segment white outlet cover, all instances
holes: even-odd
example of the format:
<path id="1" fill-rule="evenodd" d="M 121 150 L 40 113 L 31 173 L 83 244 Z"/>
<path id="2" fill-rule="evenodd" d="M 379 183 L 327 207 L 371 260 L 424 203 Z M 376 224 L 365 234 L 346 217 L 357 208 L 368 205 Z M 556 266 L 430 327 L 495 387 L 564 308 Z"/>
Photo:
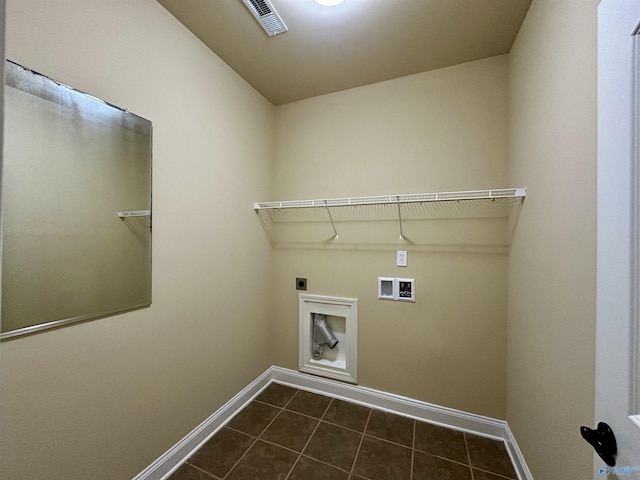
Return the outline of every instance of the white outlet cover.
<path id="1" fill-rule="evenodd" d="M 408 258 L 407 251 L 397 251 L 397 258 L 396 265 L 400 267 L 406 267 L 408 262 Z"/>

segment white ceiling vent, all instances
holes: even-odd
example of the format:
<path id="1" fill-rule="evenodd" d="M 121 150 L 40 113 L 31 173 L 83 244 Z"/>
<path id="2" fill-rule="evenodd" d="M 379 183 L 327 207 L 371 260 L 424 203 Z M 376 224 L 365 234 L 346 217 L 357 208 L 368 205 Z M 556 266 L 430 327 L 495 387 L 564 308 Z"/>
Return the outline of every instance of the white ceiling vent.
<path id="1" fill-rule="evenodd" d="M 288 29 L 278 14 L 269 0 L 242 0 L 268 34 L 270 37 L 288 31 Z"/>

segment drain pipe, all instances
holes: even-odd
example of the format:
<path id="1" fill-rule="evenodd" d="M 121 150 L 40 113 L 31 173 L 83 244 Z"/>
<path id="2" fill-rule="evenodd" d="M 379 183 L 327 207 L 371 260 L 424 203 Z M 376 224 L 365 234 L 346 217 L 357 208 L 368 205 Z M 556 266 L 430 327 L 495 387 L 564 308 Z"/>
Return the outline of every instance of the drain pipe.
<path id="1" fill-rule="evenodd" d="M 313 313 L 313 339 L 312 354 L 314 358 L 321 358 L 325 345 L 332 349 L 338 344 L 338 341 L 334 335 L 326 320 L 326 316 L 322 314 Z"/>

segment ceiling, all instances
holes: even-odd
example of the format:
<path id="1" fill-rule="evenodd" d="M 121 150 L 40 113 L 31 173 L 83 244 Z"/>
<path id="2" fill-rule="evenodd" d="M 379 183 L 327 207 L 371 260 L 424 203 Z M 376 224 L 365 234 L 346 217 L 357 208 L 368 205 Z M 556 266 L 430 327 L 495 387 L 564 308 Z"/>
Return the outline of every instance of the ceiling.
<path id="1" fill-rule="evenodd" d="M 156 0 L 163 6 L 234 70 L 275 105 L 281 104 L 497 55 L 508 53 L 532 0 L 347 0 L 339 6 L 323 7 L 310 0 L 270 0 L 289 31 L 270 38 L 241 0 Z"/>

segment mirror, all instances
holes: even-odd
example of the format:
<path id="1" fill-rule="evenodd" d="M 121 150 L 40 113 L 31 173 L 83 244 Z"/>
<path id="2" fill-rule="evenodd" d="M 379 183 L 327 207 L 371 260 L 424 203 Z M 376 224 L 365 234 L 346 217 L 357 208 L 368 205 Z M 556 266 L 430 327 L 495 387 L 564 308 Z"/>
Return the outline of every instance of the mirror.
<path id="1" fill-rule="evenodd" d="M 0 307 L 0 340 L 151 305 L 151 172 L 152 126 L 150 121 L 66 86 L 10 61 L 6 61 L 4 155 L 2 202 L 2 295 Z"/>

